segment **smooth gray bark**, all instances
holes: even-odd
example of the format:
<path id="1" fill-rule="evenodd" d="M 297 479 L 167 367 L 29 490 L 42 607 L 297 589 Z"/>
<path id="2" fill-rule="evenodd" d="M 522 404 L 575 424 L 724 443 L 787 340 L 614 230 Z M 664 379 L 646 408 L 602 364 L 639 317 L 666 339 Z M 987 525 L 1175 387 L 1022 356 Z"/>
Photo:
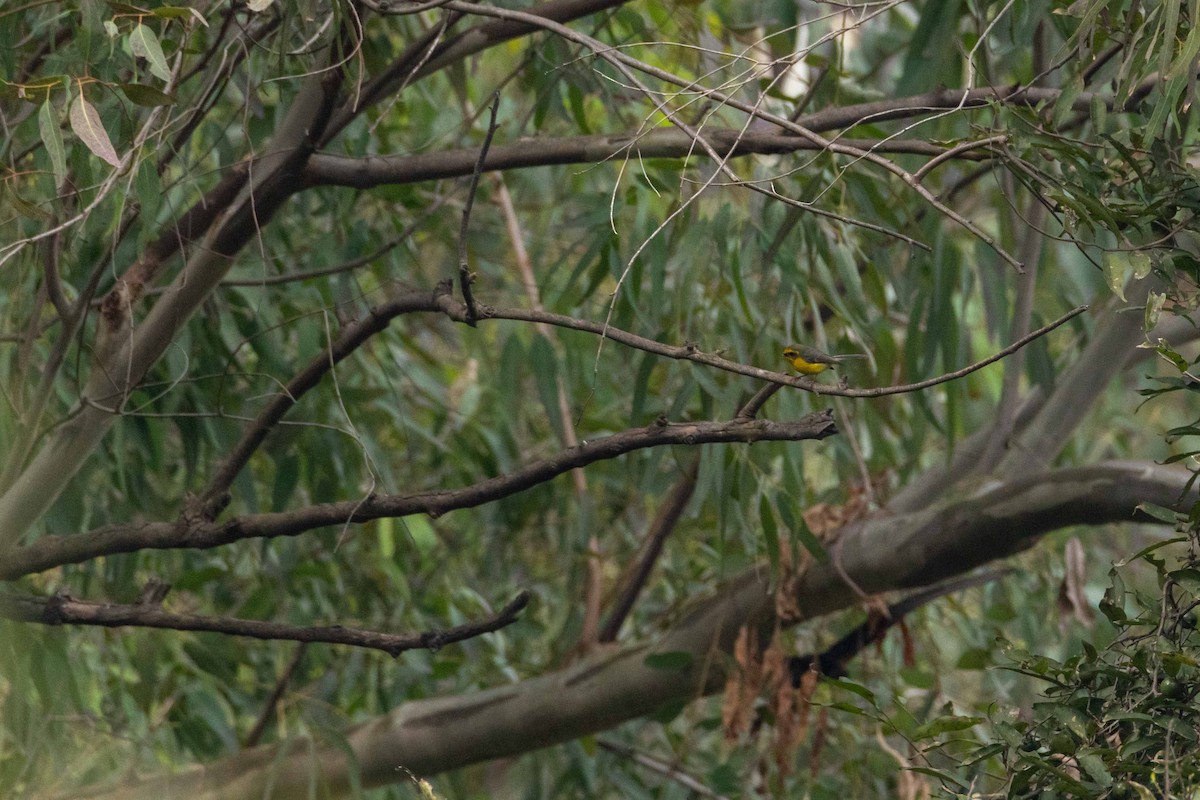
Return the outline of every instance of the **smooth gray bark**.
<path id="1" fill-rule="evenodd" d="M 729 652 L 742 625 L 755 625 L 767 631 L 775 624 L 771 577 L 765 568 L 745 572 L 709 598 L 696 603 L 656 640 L 605 649 L 566 669 L 473 694 L 416 701 L 349 730 L 346 736 L 364 786 L 408 780 L 408 774 L 429 775 L 498 757 L 516 755 L 606 729 L 652 713 L 666 705 L 701 697 L 722 687 Z M 868 592 L 882 592 L 931 584 L 1028 548 L 1045 533 L 1068 526 L 1149 520 L 1136 512 L 1141 502 L 1182 508 L 1199 499 L 1195 491 L 1183 494 L 1189 471 L 1140 462 L 1110 462 L 1091 467 L 1063 469 L 1018 479 L 920 512 L 893 516 L 881 515 L 847 527 L 840 537 L 840 561 L 849 575 Z M 352 766 L 344 751 L 304 741 L 262 747 L 172 776 L 121 787 L 96 797 L 157 799 L 166 796 L 249 798 L 296 796 L 316 784 L 324 796 L 342 796 L 349 791 Z M 796 599 L 807 620 L 851 606 L 858 598 L 831 564 L 815 564 L 802 577 Z M 679 672 L 646 667 L 645 656 L 655 652 L 686 652 L 692 656 L 691 666 Z"/>

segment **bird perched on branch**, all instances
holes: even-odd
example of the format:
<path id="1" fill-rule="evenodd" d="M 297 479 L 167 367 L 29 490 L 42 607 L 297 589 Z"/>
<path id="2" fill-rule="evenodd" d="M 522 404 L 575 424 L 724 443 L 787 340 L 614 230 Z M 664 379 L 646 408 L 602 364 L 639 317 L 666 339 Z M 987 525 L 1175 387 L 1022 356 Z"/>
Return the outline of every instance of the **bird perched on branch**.
<path id="1" fill-rule="evenodd" d="M 790 345 L 782 351 L 783 357 L 800 373 L 806 375 L 815 375 L 834 367 L 845 360 L 859 358 L 866 358 L 866 354 L 847 354 L 832 356 L 812 347 L 801 345 Z"/>

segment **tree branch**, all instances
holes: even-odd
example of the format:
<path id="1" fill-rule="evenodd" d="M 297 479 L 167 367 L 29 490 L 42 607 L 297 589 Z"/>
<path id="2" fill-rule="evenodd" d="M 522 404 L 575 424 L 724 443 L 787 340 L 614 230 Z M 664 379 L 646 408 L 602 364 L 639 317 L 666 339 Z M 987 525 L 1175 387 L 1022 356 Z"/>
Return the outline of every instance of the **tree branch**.
<path id="1" fill-rule="evenodd" d="M 0 595 L 0 616 L 17 621 L 50 625 L 86 625 L 108 627 L 135 627 L 208 632 L 266 640 L 282 640 L 338 644 L 384 651 L 393 657 L 412 649 L 436 649 L 500 629 L 513 623 L 530 600 L 529 592 L 523 590 L 499 612 L 481 620 L 442 630 L 436 629 L 416 634 L 391 634 L 340 626 L 298 626 L 272 622 L 169 612 L 155 605 L 139 604 L 128 605 L 96 603 L 77 600 L 62 593 L 48 598 L 11 595 Z"/>
<path id="2" fill-rule="evenodd" d="M 518 754 L 599 731 L 723 688 L 724 662 L 712 653 L 730 652 L 740 628 L 750 624 L 769 632 L 776 625 L 769 570 L 763 566 L 745 572 L 714 594 L 675 614 L 673 626 L 650 641 L 599 652 L 561 671 L 470 694 L 410 702 L 345 732 L 352 759 L 338 748 L 320 749 L 305 741 L 258 748 L 176 777 L 169 776 L 122 787 L 106 796 L 123 800 L 158 800 L 166 794 L 230 798 L 261 796 L 268 781 L 279 794 L 303 791 L 316 769 L 331 795 L 349 790 L 351 769 L 365 787 L 398 781 L 397 762 L 418 775 L 428 775 L 491 759 Z M 844 566 L 856 581 L 876 592 L 933 584 L 1029 547 L 1044 533 L 1071 525 L 1151 520 L 1136 513 L 1143 501 L 1184 509 L 1200 497 L 1195 491 L 1181 495 L 1191 475 L 1185 470 L 1135 462 L 1113 462 L 1090 467 L 1058 470 L 1007 483 L 982 495 L 911 514 L 864 520 L 842 534 L 853 540 L 845 550 Z M 850 606 L 858 600 L 829 564 L 813 564 L 798 582 L 796 599 L 807 620 Z M 646 665 L 648 654 L 691 653 L 691 665 L 669 670 Z"/>
<path id="3" fill-rule="evenodd" d="M 81 397 L 81 409 L 75 417 L 57 429 L 11 486 L 0 497 L 0 549 L 14 545 L 51 505 L 119 417 L 110 406 L 117 407 L 174 340 L 180 330 L 225 276 L 233 256 L 266 224 L 296 188 L 296 173 L 312 151 L 312 140 L 324 127 L 343 75 L 339 69 L 311 74 L 303 83 L 255 169 L 230 207 L 221 210 L 221 223 L 208 233 L 204 244 L 184 266 L 168 292 L 156 302 L 135 330 L 129 330 L 127 303 L 101 307 L 117 315 L 96 347 L 96 361 Z M 113 293 L 119 299 L 126 296 L 124 290 Z M 337 47 L 331 57 L 339 58 Z"/>
<path id="4" fill-rule="evenodd" d="M 309 362 L 267 405 L 244 432 L 199 498 L 198 512 L 203 519 L 213 520 L 228 502 L 227 492 L 234 480 L 264 440 L 269 432 L 306 393 L 317 385 L 326 374 L 373 336 L 385 329 L 396 316 L 415 311 L 438 311 L 449 301 L 450 284 L 447 280 L 430 292 L 411 292 L 392 299 L 379 306 L 370 309 L 366 317 L 343 328 L 334 342 Z"/>
<path id="5" fill-rule="evenodd" d="M 611 134 L 537 138 L 492 148 L 480 167 L 485 172 L 568 164 L 594 164 L 616 159 L 637 158 L 678 158 L 709 155 L 697 148 L 693 138 L 679 128 L 661 128 L 634 135 Z M 365 189 L 383 185 L 405 184 L 471 175 L 479 159 L 479 150 L 473 147 L 412 155 L 350 157 L 327 153 L 316 153 L 305 166 L 304 179 L 309 186 L 326 185 Z M 776 155 L 825 149 L 816 143 L 794 135 L 705 128 L 704 138 L 728 158 L 754 154 Z M 844 145 L 877 152 L 945 156 L 949 148 L 918 140 L 878 140 L 840 139 Z M 961 150 L 952 157 L 974 161 L 991 158 L 990 154 Z M 979 148 L 982 143 L 967 143 Z"/>
<path id="6" fill-rule="evenodd" d="M 322 504 L 285 512 L 246 515 L 220 523 L 190 520 L 109 526 L 80 535 L 43 537 L 26 546 L 5 552 L 0 560 L 0 581 L 70 563 L 78 563 L 100 556 L 146 549 L 211 548 L 247 539 L 296 535 L 319 528 L 422 513 L 436 517 L 454 510 L 478 506 L 519 492 L 549 480 L 572 469 L 649 447 L 714 443 L 821 440 L 838 432 L 830 412 L 819 412 L 795 422 L 737 419 L 729 421 L 670 423 L 662 418 L 646 428 L 633 429 L 592 440 L 511 472 L 460 489 L 407 495 L 370 495 L 362 499 Z"/>
<path id="7" fill-rule="evenodd" d="M 326 144 L 359 114 L 387 96 L 418 80 L 476 53 L 510 40 L 537 31 L 538 27 L 506 21 L 492 20 L 478 24 L 442 42 L 442 34 L 465 16 L 457 12 L 447 16 L 442 25 L 428 31 L 409 47 L 378 76 L 369 81 L 349 102 L 335 113 L 321 145 Z M 551 20 L 563 23 L 623 5 L 630 0 L 554 0 L 528 9 L 529 13 Z"/>
<path id="8" fill-rule="evenodd" d="M 467 238 L 471 214 L 478 190 L 483 164 L 486 159 L 495 133 L 498 127 L 497 115 L 500 98 L 498 92 L 491 103 L 489 124 L 472 172 L 466 202 L 462 211 L 458 242 L 459 263 L 458 268 L 460 287 L 466 309 L 466 323 L 473 328 L 478 318 L 475 301 L 471 287 L 474 279 L 469 267 L 468 257 Z"/>
<path id="9" fill-rule="evenodd" d="M 285 692 L 300 665 L 309 646 L 309 642 L 300 642 L 296 647 L 292 656 L 283 672 L 277 680 L 260 713 L 255 723 L 243 740 L 243 747 L 254 747 L 259 743 Z"/>
<path id="10" fill-rule="evenodd" d="M 649 528 L 642 548 L 633 571 L 629 574 L 612 607 L 597 640 L 602 643 L 616 641 L 621 626 L 632 610 L 653 569 L 667 539 L 674 530 L 694 491 L 699 467 L 699 455 L 690 460 L 683 473 L 667 494 Z"/>
<path id="11" fill-rule="evenodd" d="M 708 365 L 728 372 L 805 390 L 820 395 L 862 398 L 871 398 L 918 391 L 963 377 L 1000 360 L 1086 311 L 1089 306 L 1079 306 L 1052 322 L 1034 331 L 992 355 L 958 370 L 915 383 L 860 389 L 818 383 L 810 378 L 792 376 L 724 359 L 716 355 L 702 352 L 693 344 L 674 347 L 603 324 L 551 313 L 509 308 L 498 308 L 480 304 L 480 319 L 503 319 L 536 322 L 593 333 L 630 347 L 670 358 Z M 461 309 L 451 314 L 452 318 L 459 319 L 466 314 Z"/>

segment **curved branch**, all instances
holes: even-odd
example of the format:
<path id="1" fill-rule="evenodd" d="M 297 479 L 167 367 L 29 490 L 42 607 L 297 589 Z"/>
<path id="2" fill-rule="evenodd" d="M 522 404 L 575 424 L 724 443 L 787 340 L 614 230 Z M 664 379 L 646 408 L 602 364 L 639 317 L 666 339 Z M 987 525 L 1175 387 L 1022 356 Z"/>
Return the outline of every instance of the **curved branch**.
<path id="1" fill-rule="evenodd" d="M 185 324 L 225 276 L 233 256 L 270 220 L 297 187 L 296 174 L 312 151 L 312 137 L 318 136 L 328 119 L 342 79 L 340 69 L 311 74 L 301 85 L 252 175 L 244 183 L 230 207 L 224 208 L 205 238 L 205 245 L 188 260 L 172 285 L 172 290 L 159 299 L 136 328 L 131 331 L 126 286 L 111 294 L 117 301 L 102 305 L 103 335 L 98 336 L 95 364 L 81 399 L 81 411 L 72 419 L 57 429 L 11 486 L 0 497 L 0 549 L 15 544 L 46 511 L 119 417 L 98 403 L 114 397 L 120 402 L 163 354 Z"/>
<path id="2" fill-rule="evenodd" d="M 466 305 L 450 296 L 448 283 L 443 282 L 431 292 L 412 292 L 394 298 L 370 311 L 367 317 L 345 328 L 328 349 L 312 359 L 260 413 L 235 445 L 202 495 L 190 504 L 184 515 L 191 521 L 211 521 L 225 507 L 227 490 L 272 429 L 298 401 L 336 365 L 400 314 L 419 311 L 440 311 L 455 320 L 465 322 L 473 317 Z M 821 385 L 811 379 L 787 376 L 701 352 L 691 345 L 671 346 L 603 324 L 538 310 L 499 308 L 479 304 L 477 320 L 502 319 L 539 323 L 597 334 L 633 348 L 679 360 L 687 360 L 735 373 L 769 381 L 775 386 L 786 385 L 824 395 L 867 398 L 917 391 L 962 377 L 1002 359 L 1086 310 L 1086 305 L 1075 309 L 1054 322 L 1028 334 L 995 354 L 958 370 L 912 384 L 862 389 Z M 734 419 L 748 420 L 776 389 L 767 391 L 764 387 Z"/>
<path id="3" fill-rule="evenodd" d="M 593 164 L 615 159 L 638 158 L 677 158 L 709 155 L 697 148 L 693 138 L 678 128 L 651 129 L 642 135 L 607 134 L 527 139 L 511 144 L 492 147 L 482 163 L 482 172 L 567 164 Z M 305 167 L 304 179 L 309 186 L 328 185 L 364 189 L 383 185 L 404 184 L 471 175 L 479 161 L 479 148 L 464 148 L 412 155 L 350 157 L 327 153 L 314 154 Z M 727 158 L 755 154 L 773 155 L 825 149 L 812 141 L 792 135 L 705 128 L 704 138 Z M 974 161 L 989 158 L 989 154 L 968 152 L 969 148 L 959 144 L 959 152 L 928 142 L 904 139 L 884 140 L 840 139 L 843 145 L 876 152 L 928 155 L 935 158 L 952 157 Z M 964 143 L 973 147 L 984 147 L 990 140 Z"/>
<path id="4" fill-rule="evenodd" d="M 265 621 L 169 612 L 155 605 L 141 604 L 110 604 L 81 601 L 62 594 L 47 598 L 9 595 L 0 595 L 0 617 L 26 622 L 50 625 L 84 625 L 108 627 L 135 627 L 208 632 L 259 639 L 326 643 L 381 650 L 394 657 L 405 651 L 416 649 L 435 649 L 498 630 L 513 623 L 530 600 L 529 592 L 523 590 L 499 612 L 483 619 L 442 630 L 435 629 L 416 634 L 392 634 L 340 626 L 299 626 Z"/>
<path id="5" fill-rule="evenodd" d="M 637 450 L 658 446 L 740 442 L 821 440 L 838 432 L 830 411 L 810 414 L 796 422 L 738 419 L 730 421 L 670 423 L 662 419 L 645 428 L 633 429 L 584 443 L 506 474 L 455 490 L 405 495 L 371 495 L 362 499 L 322 504 L 285 512 L 245 515 L 221 523 L 181 521 L 109 526 L 80 535 L 43 537 L 26 546 L 4 552 L 0 564 L 0 581 L 70 563 L 78 563 L 105 555 L 148 549 L 211 548 L 247 539 L 296 535 L 319 528 L 422 513 L 435 517 L 454 510 L 473 507 L 523 491 L 571 470 Z"/>
<path id="6" fill-rule="evenodd" d="M 915 383 L 860 389 L 818 383 L 814 379 L 787 375 L 725 359 L 713 354 L 701 352 L 693 343 L 680 346 L 668 345 L 603 324 L 552 313 L 510 308 L 499 308 L 479 305 L 480 320 L 503 319 L 536 322 L 593 333 L 630 347 L 674 359 L 691 361 L 733 373 L 805 390 L 820 395 L 860 398 L 872 398 L 918 391 L 963 377 L 1000 360 L 1086 311 L 1089 306 L 1079 306 L 1052 322 L 1032 332 L 992 355 L 960 369 Z M 459 322 L 466 315 L 464 310 L 456 309 L 450 315 Z"/>
<path id="7" fill-rule="evenodd" d="M 473 54 L 518 37 L 538 31 L 538 26 L 503 20 L 491 20 L 478 24 L 442 42 L 442 33 L 464 17 L 460 12 L 447 16 L 445 25 L 431 29 L 409 47 L 378 76 L 367 83 L 347 104 L 335 113 L 321 143 L 327 143 L 359 114 L 392 93 L 415 81 L 434 73 Z M 552 21 L 564 23 L 626 4 L 630 0 L 554 0 L 528 9 L 528 13 Z"/>
<path id="8" fill-rule="evenodd" d="M 327 349 L 316 356 L 273 398 L 243 433 L 199 499 L 197 510 L 202 517 L 212 520 L 226 504 L 226 493 L 251 456 L 265 439 L 268 433 L 300 399 L 305 394 L 319 383 L 326 374 L 374 335 L 385 329 L 396 316 L 415 311 L 437 311 L 449 299 L 450 283 L 446 280 L 431 292 L 406 294 L 370 309 L 366 317 L 345 327 Z"/>
<path id="9" fill-rule="evenodd" d="M 109 798 L 158 800 L 165 795 L 232 798 L 261 796 L 268 781 L 280 795 L 302 790 L 317 773 L 332 795 L 347 792 L 353 769 L 364 787 L 399 781 L 397 763 L 418 775 L 428 775 L 577 738 L 715 691 L 723 686 L 723 660 L 711 658 L 714 651 L 730 652 L 739 629 L 748 624 L 770 630 L 776 623 L 768 570 L 764 567 L 747 571 L 714 595 L 694 604 L 657 640 L 600 652 L 562 671 L 476 693 L 409 702 L 389 713 L 349 729 L 344 739 L 354 758 L 335 747 L 320 749 L 307 740 L 254 749 L 181 775 L 154 779 L 110 793 Z M 913 514 L 867 520 L 849 529 L 843 564 L 855 581 L 876 592 L 932 584 L 1032 546 L 1042 534 L 1067 526 L 1141 520 L 1136 508 L 1144 501 L 1182 509 L 1198 498 L 1195 491 L 1183 495 L 1189 471 L 1133 462 L 1112 462 L 1091 467 L 1066 469 L 1027 477 L 975 497 Z M 815 564 L 799 579 L 796 600 L 806 619 L 814 618 L 853 605 L 858 599 L 829 564 Z M 676 670 L 647 666 L 646 656 L 655 653 L 689 653 L 692 663 Z"/>

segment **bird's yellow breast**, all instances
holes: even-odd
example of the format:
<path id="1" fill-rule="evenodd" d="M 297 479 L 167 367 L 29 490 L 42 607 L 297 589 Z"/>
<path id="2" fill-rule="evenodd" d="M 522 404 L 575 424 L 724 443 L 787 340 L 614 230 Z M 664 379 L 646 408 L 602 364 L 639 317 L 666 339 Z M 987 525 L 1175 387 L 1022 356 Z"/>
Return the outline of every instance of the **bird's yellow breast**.
<path id="1" fill-rule="evenodd" d="M 784 358 L 791 364 L 794 369 L 803 374 L 808 375 L 816 375 L 828 369 L 829 365 L 822 363 L 815 363 L 808 361 L 797 351 L 789 348 L 783 352 Z"/>

